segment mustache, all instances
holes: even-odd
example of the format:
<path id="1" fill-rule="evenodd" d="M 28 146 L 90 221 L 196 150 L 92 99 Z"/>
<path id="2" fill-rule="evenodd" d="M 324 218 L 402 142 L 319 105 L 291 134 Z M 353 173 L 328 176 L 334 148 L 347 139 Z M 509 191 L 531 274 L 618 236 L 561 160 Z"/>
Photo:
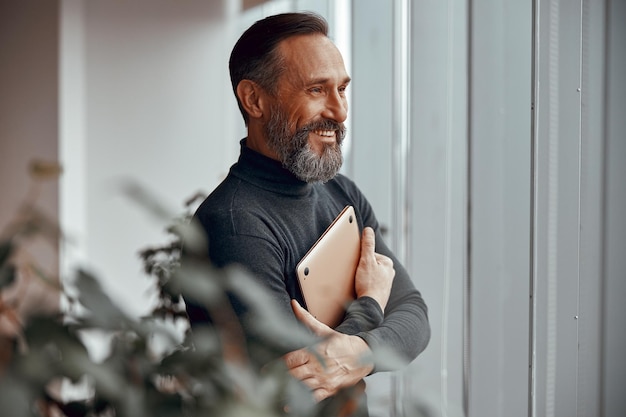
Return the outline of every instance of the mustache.
<path id="1" fill-rule="evenodd" d="M 311 122 L 302 127 L 300 130 L 304 132 L 307 132 L 319 130 L 332 130 L 338 133 L 337 138 L 341 139 L 344 137 L 346 129 L 344 124 L 328 119 L 319 119 Z"/>

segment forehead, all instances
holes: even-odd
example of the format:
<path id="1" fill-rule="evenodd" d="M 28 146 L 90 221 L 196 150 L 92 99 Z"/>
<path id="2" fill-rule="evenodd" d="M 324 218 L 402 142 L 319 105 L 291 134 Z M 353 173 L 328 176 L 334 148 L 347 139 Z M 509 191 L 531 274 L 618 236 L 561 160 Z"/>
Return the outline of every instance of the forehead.
<path id="1" fill-rule="evenodd" d="M 278 50 L 284 61 L 286 68 L 285 74 L 294 81 L 298 81 L 305 83 L 315 80 L 336 80 L 342 83 L 348 77 L 342 56 L 338 49 L 328 37 L 320 34 L 309 34 L 290 37 L 280 42 L 278 46 Z"/>

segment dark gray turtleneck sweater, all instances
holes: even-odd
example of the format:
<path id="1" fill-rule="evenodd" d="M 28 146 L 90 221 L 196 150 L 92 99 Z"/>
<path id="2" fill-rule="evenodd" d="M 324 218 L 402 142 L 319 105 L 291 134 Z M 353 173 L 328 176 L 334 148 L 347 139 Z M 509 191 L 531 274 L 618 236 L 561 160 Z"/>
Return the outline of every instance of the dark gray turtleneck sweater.
<path id="1" fill-rule="evenodd" d="M 426 348 L 430 335 L 427 308 L 419 292 L 414 286 L 407 272 L 383 242 L 379 226 L 371 206 L 353 182 L 341 174 L 326 183 L 307 183 L 298 179 L 278 162 L 247 148 L 242 140 L 240 157 L 225 179 L 207 198 L 198 209 L 195 215 L 207 233 L 209 241 L 209 255 L 214 264 L 219 267 L 239 263 L 266 287 L 276 306 L 288 317 L 294 317 L 290 304 L 292 298 L 304 305 L 296 276 L 296 265 L 323 232 L 346 205 L 354 206 L 360 230 L 369 225 L 376 231 L 376 251 L 391 258 L 396 272 L 390 297 L 384 315 L 376 301 L 368 297 L 357 298 L 349 309 L 344 320 L 335 330 L 346 334 L 357 335 L 366 341 L 371 348 L 386 346 L 398 352 L 407 360 L 412 360 Z M 235 303 L 235 311 L 242 314 L 246 307 Z M 202 319 L 195 313 L 190 315 L 192 322 Z"/>

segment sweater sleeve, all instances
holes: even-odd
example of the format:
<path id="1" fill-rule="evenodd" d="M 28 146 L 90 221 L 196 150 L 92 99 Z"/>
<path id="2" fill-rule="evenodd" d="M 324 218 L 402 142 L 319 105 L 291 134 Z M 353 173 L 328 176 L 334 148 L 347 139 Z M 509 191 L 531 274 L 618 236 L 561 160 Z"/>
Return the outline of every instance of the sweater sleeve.
<path id="1" fill-rule="evenodd" d="M 344 319 L 334 330 L 349 335 L 356 335 L 362 332 L 373 329 L 382 324 L 384 317 L 383 311 L 377 301 L 370 297 L 366 296 L 354 300 L 347 309 Z"/>
<path id="2" fill-rule="evenodd" d="M 394 263 L 395 275 L 389 300 L 384 314 L 376 301 L 369 297 L 362 297 L 354 301 L 350 306 L 343 321 L 335 330 L 345 334 L 355 335 L 365 340 L 372 350 L 382 347 L 388 348 L 397 353 L 402 360 L 411 361 L 424 350 L 430 340 L 430 329 L 427 313 L 427 307 L 420 293 L 414 286 L 406 270 L 397 260 L 384 243 L 381 236 L 377 232 L 377 240 L 376 251 L 390 257 Z M 377 368 L 376 372 L 388 369 Z"/>
<path id="3" fill-rule="evenodd" d="M 345 179 L 345 191 L 354 202 L 361 220 L 363 227 L 372 227 L 376 234 L 376 252 L 387 256 L 393 260 L 395 274 L 389 299 L 383 317 L 377 303 L 373 300 L 357 299 L 350 308 L 343 323 L 336 329 L 341 332 L 358 336 L 365 340 L 373 351 L 380 347 L 384 347 L 396 352 L 400 358 L 406 361 L 412 361 L 425 349 L 430 339 L 430 327 L 428 319 L 427 308 L 421 294 L 416 288 L 408 272 L 385 243 L 377 220 L 371 206 L 365 197 L 350 180 Z M 377 367 L 376 371 L 386 370 Z"/>
<path id="4" fill-rule="evenodd" d="M 376 251 L 389 257 L 393 260 L 396 273 L 394 279 L 389 300 L 384 313 L 384 318 L 381 324 L 373 329 L 360 332 L 355 335 L 364 339 L 373 350 L 382 346 L 389 348 L 399 354 L 402 359 L 410 361 L 416 358 L 426 347 L 430 338 L 430 327 L 427 312 L 427 307 L 420 293 L 415 287 L 406 270 L 384 243 L 378 231 L 377 233 Z"/>

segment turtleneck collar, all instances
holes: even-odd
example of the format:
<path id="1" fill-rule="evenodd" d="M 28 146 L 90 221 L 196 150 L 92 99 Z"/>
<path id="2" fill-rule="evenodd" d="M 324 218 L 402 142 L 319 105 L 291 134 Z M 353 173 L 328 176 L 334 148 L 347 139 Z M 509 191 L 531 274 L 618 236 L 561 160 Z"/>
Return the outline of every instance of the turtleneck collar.
<path id="1" fill-rule="evenodd" d="M 281 162 L 268 157 L 257 152 L 246 146 L 246 140 L 245 138 L 240 141 L 240 155 L 237 163 L 231 167 L 231 171 L 232 175 L 261 188 L 272 192 L 289 195 L 300 196 L 306 195 L 310 192 L 313 185 L 299 179 L 292 173 L 282 166 Z"/>

